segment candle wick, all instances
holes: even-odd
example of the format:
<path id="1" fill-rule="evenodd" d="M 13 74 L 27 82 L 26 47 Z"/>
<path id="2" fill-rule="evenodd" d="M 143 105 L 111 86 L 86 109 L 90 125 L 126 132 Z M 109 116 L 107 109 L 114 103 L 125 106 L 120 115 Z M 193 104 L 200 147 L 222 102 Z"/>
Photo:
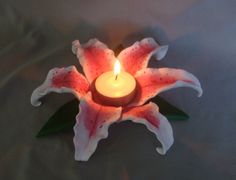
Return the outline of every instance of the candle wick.
<path id="1" fill-rule="evenodd" d="M 118 76 L 117 74 L 115 77 L 115 80 L 117 80 Z"/>

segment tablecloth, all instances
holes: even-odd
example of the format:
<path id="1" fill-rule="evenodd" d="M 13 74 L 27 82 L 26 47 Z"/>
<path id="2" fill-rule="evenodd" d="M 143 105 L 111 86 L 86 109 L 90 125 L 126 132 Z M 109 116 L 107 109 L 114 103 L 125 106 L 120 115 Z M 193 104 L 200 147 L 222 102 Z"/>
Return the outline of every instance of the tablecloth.
<path id="1" fill-rule="evenodd" d="M 236 64 L 236 2 L 232 0 L 181 0 L 177 1 L 167 0 L 87 0 L 44 0 L 38 1 L 20 0 L 16 1 L 10 0 L 0 2 L 0 108 L 0 179 L 15 180 L 50 179 L 65 180 L 91 180 L 95 179 L 112 180 L 166 180 L 179 179 L 183 180 L 236 179 L 236 115 L 235 102 L 236 74 L 235 70 Z M 190 115 L 189 121 L 179 121 L 171 122 L 173 129 L 175 141 L 172 147 L 164 157 L 156 153 L 155 148 L 158 144 L 153 134 L 147 131 L 144 126 L 127 122 L 113 125 L 109 130 L 109 137 L 101 141 L 95 153 L 88 162 L 78 162 L 74 160 L 73 131 L 36 139 L 35 135 L 52 114 L 62 105 L 74 97 L 67 94 L 62 95 L 52 94 L 43 99 L 43 105 L 38 108 L 31 106 L 30 97 L 32 92 L 45 78 L 47 73 L 51 68 L 74 65 L 81 69 L 76 58 L 71 52 L 71 42 L 75 39 L 85 42 L 95 37 L 106 43 L 111 48 L 115 48 L 120 44 L 127 46 L 144 37 L 153 37 L 161 44 L 169 44 L 169 50 L 167 55 L 161 62 L 151 61 L 150 66 L 181 68 L 191 72 L 199 78 L 204 92 L 202 97 L 198 98 L 195 91 L 185 88 L 174 89 L 160 95 Z"/>

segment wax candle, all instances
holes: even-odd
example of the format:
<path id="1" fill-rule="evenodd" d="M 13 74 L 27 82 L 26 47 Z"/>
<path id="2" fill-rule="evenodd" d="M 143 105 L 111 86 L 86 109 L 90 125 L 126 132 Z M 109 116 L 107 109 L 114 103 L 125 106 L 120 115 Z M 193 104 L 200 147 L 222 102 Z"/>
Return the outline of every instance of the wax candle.
<path id="1" fill-rule="evenodd" d="M 116 60 L 114 67 L 114 71 L 109 71 L 104 73 L 97 78 L 95 82 L 95 87 L 97 94 L 98 98 L 105 104 L 107 105 L 120 106 L 124 105 L 130 102 L 133 98 L 135 94 L 136 84 L 134 77 L 130 74 L 126 72 L 121 70 L 120 64 L 118 60 Z"/>

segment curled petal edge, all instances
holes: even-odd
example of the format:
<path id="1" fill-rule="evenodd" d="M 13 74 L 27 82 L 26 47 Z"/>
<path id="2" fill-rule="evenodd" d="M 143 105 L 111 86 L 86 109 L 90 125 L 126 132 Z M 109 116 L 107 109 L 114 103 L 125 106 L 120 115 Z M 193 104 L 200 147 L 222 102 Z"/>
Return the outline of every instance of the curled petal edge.
<path id="1" fill-rule="evenodd" d="M 159 60 L 163 59 L 167 53 L 168 49 L 168 45 L 160 45 L 152 38 L 145 38 L 140 41 L 135 42 L 134 44 L 126 48 L 119 53 L 118 58 L 121 62 L 122 66 L 125 70 L 126 71 L 133 75 L 135 75 L 138 71 L 147 67 L 149 61 L 152 56 L 155 56 L 156 59 Z"/>
<path id="2" fill-rule="evenodd" d="M 124 113 L 122 117 L 122 121 L 130 120 L 135 123 L 137 123 L 144 124 L 147 128 L 150 131 L 155 134 L 156 138 L 159 140 L 162 145 L 162 147 L 157 147 L 156 149 L 159 154 L 164 155 L 165 155 L 169 148 L 173 145 L 174 141 L 172 128 L 166 117 L 159 113 L 159 107 L 155 104 L 151 102 L 147 104 L 142 106 L 132 108 L 128 111 Z"/>

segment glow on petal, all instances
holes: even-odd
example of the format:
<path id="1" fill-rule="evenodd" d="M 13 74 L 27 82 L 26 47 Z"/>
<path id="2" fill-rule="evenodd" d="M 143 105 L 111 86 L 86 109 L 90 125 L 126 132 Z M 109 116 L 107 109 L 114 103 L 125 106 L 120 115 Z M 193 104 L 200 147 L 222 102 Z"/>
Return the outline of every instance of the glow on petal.
<path id="1" fill-rule="evenodd" d="M 77 58 L 78 58 L 80 63 L 83 68 L 83 70 L 87 79 L 90 83 L 100 75 L 105 72 L 114 70 L 113 69 L 113 68 L 115 60 L 114 52 L 108 48 L 105 44 L 96 39 L 92 39 L 87 42 L 88 43 L 82 44 L 80 44 L 79 41 L 74 41 L 72 44 L 72 49 L 75 54 L 76 52 Z"/>

